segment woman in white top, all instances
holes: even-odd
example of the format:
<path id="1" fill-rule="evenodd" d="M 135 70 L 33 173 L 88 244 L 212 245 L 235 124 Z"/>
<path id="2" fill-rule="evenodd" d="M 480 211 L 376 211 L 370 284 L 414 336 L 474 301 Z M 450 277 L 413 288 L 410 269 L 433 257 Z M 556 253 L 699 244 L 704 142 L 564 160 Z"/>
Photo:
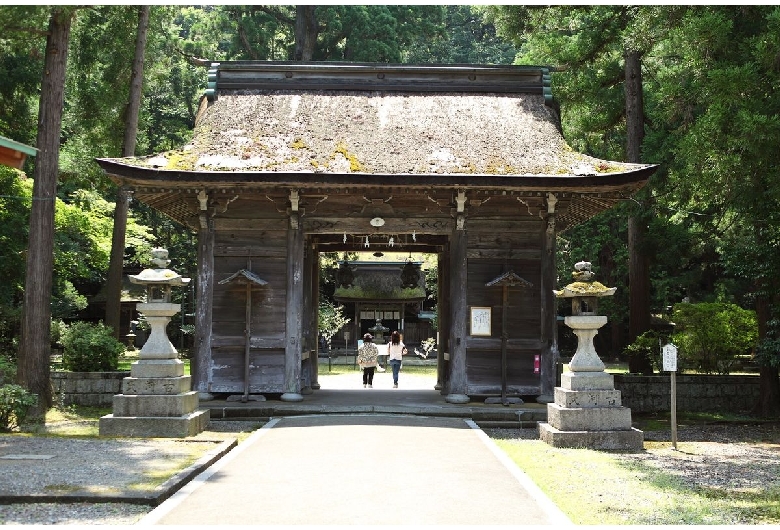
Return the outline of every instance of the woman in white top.
<path id="1" fill-rule="evenodd" d="M 403 355 L 407 355 L 407 349 L 404 344 L 398 331 L 393 331 L 388 344 L 388 358 L 390 365 L 391 363 L 393 378 L 393 388 L 398 388 L 398 378 Z"/>

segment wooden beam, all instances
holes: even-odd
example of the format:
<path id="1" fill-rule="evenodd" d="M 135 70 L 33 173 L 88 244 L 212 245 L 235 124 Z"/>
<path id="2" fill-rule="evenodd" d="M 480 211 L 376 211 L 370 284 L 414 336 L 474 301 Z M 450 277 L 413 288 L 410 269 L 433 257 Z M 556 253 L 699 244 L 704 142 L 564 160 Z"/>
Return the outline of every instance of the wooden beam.
<path id="1" fill-rule="evenodd" d="M 216 231 L 242 231 L 246 230 L 267 231 L 279 231 L 286 230 L 287 226 L 287 220 L 283 218 L 273 219 L 237 219 L 215 218 L 214 222 Z"/>
<path id="2" fill-rule="evenodd" d="M 389 216 L 384 217 L 380 216 L 362 217 L 335 217 L 319 218 L 307 217 L 303 219 L 304 231 L 308 234 L 340 234 L 344 233 L 351 234 L 355 233 L 360 234 L 410 234 L 414 233 L 422 234 L 446 235 L 452 232 L 453 222 L 450 218 L 424 217 L 402 218 Z M 374 217 L 382 217 L 384 224 L 379 227 L 372 226 L 371 221 Z"/>

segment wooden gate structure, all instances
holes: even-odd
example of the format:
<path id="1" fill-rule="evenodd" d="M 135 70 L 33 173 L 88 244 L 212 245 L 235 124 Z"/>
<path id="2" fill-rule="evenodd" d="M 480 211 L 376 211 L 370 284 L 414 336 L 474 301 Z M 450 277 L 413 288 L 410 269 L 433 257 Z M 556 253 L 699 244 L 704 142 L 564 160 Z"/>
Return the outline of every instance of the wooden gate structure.
<path id="1" fill-rule="evenodd" d="M 557 363 L 555 234 L 629 198 L 656 171 L 656 166 L 600 160 L 573 151 L 564 140 L 550 90 L 550 73 L 545 67 L 472 65 L 409 65 L 238 61 L 213 64 L 190 145 L 153 156 L 97 160 L 109 177 L 139 200 L 199 234 L 193 384 L 203 400 L 235 393 L 280 394 L 281 400 L 302 401 L 310 389 L 317 390 L 317 324 L 319 253 L 385 249 L 393 239 L 393 250 L 438 254 L 439 382 L 448 403 L 463 403 L 487 395 L 535 396 L 539 402 L 552 402 Z M 244 297 L 222 282 L 250 261 L 253 274 L 268 282 L 252 296 L 253 311 L 245 311 Z M 511 272 L 524 280 L 522 287 L 498 289 L 487 285 L 495 278 Z"/>

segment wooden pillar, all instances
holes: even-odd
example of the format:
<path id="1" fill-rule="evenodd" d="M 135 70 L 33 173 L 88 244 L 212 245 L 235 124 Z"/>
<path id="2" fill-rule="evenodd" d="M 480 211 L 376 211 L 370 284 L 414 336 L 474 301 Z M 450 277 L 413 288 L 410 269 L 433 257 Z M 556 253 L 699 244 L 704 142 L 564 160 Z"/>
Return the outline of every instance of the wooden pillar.
<path id="1" fill-rule="evenodd" d="M 361 318 L 360 314 L 363 308 L 362 304 L 355 302 L 355 308 L 354 331 L 353 335 L 350 341 L 357 346 L 357 340 L 362 339 L 361 332 Z M 349 344 L 346 345 L 347 349 L 349 349 Z"/>
<path id="2" fill-rule="evenodd" d="M 439 252 L 437 258 L 438 279 L 437 292 L 437 331 L 436 335 L 437 341 L 437 382 L 435 388 L 440 391 L 446 389 L 448 379 L 446 370 L 445 353 L 449 353 L 449 254 L 448 247 Z"/>
<path id="3" fill-rule="evenodd" d="M 312 247 L 310 251 L 309 268 L 310 285 L 308 290 L 310 294 L 308 304 L 310 317 L 310 321 L 308 325 L 311 330 L 309 334 L 311 342 L 309 349 L 313 352 L 310 365 L 311 371 L 311 385 L 312 389 L 319 389 L 320 385 L 318 381 L 319 345 L 319 323 L 318 319 L 319 315 L 319 251 Z"/>
<path id="4" fill-rule="evenodd" d="M 466 393 L 467 382 L 466 369 L 466 346 L 468 330 L 467 307 L 467 235 L 464 218 L 461 213 L 456 224 L 456 228 L 451 238 L 450 261 L 450 313 L 451 317 L 449 338 L 450 366 L 450 372 L 449 391 L 445 398 L 446 402 L 458 404 L 468 403 L 470 399 Z"/>
<path id="5" fill-rule="evenodd" d="M 559 356 L 557 330 L 557 304 L 553 291 L 556 287 L 557 268 L 556 259 L 555 207 L 557 200 L 554 194 L 548 192 L 547 205 L 547 213 L 543 232 L 541 264 L 541 324 L 540 337 L 541 341 L 540 386 L 541 395 L 536 400 L 541 403 L 550 403 L 554 401 L 554 391 L 557 375 L 557 367 Z"/>
<path id="6" fill-rule="evenodd" d="M 284 381 L 283 386 L 284 392 L 281 396 L 281 401 L 302 401 L 301 386 L 302 332 L 304 284 L 303 264 L 304 260 L 304 240 L 302 228 L 296 208 L 290 215 L 290 224 L 287 234 L 287 271 L 286 294 L 286 308 Z"/>
<path id="7" fill-rule="evenodd" d="M 213 222 L 204 212 L 201 216 L 201 227 L 198 233 L 196 303 L 194 345 L 194 354 L 191 367 L 192 389 L 198 392 L 200 400 L 210 400 L 214 398 L 210 391 L 211 368 L 212 361 L 211 350 L 214 273 L 214 242 L 215 238 Z"/>

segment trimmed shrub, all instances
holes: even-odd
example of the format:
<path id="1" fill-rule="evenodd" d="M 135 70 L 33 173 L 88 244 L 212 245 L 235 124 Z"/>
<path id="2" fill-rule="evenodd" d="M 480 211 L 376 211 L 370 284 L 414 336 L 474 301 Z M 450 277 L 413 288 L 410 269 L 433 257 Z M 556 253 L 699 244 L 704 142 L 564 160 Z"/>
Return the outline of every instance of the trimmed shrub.
<path id="1" fill-rule="evenodd" d="M 101 323 L 95 324 L 87 322 L 75 322 L 67 327 L 62 336 L 63 352 L 63 366 L 65 370 L 77 372 L 89 372 L 112 371 L 117 370 L 120 356 L 125 352 L 125 346 L 114 337 L 110 329 Z"/>
<path id="2" fill-rule="evenodd" d="M 29 409 L 37 404 L 37 395 L 29 393 L 25 388 L 15 384 L 8 384 L 0 386 L 0 431 L 5 432 L 9 432 L 22 424 L 27 415 Z"/>
<path id="3" fill-rule="evenodd" d="M 678 363 L 682 368 L 706 374 L 728 374 L 740 361 L 740 357 L 752 353 L 758 338 L 758 330 L 755 312 L 743 309 L 736 305 L 725 303 L 682 303 L 674 305 L 673 320 L 676 327 L 672 339 L 678 350 Z"/>
<path id="4" fill-rule="evenodd" d="M 629 357 L 633 357 L 648 360 L 654 371 L 657 372 L 662 372 L 662 363 L 660 339 L 660 335 L 657 331 L 650 330 L 637 337 L 634 342 L 625 347 L 624 353 Z"/>

